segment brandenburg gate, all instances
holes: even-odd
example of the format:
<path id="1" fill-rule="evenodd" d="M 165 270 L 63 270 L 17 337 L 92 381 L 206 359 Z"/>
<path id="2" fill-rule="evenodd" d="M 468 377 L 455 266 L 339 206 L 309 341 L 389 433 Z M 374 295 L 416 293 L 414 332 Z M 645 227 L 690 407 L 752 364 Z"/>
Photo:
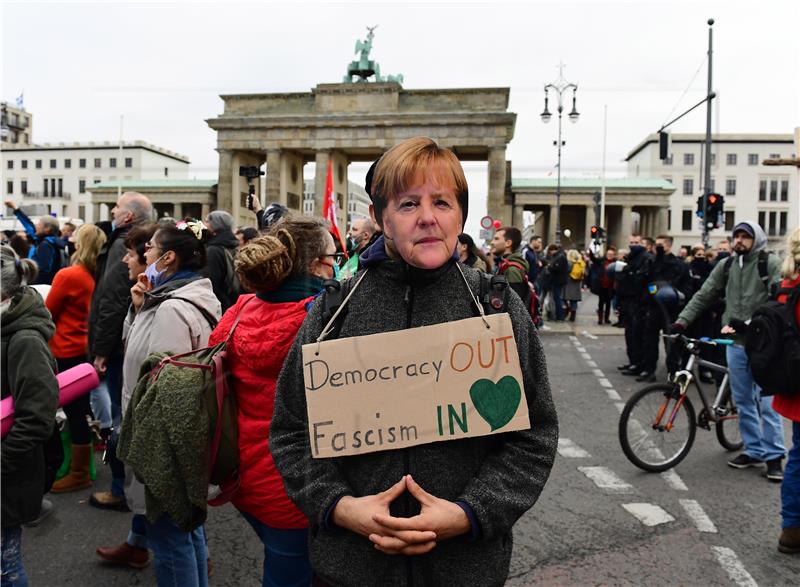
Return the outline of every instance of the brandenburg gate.
<path id="1" fill-rule="evenodd" d="M 352 162 L 371 162 L 395 144 L 409 137 L 426 136 L 453 150 L 461 161 L 488 161 L 488 211 L 494 217 L 510 221 L 512 210 L 506 161 L 506 148 L 514 133 L 516 114 L 508 112 L 509 88 L 430 89 L 405 90 L 395 76 L 381 78 L 378 70 L 375 82 L 361 81 L 317 85 L 311 92 L 223 95 L 224 111 L 220 116 L 206 121 L 217 133 L 217 150 L 219 154 L 218 207 L 232 212 L 238 223 L 251 224 L 254 216 L 246 211 L 247 181 L 238 174 L 241 165 L 266 166 L 266 175 L 259 190 L 263 203 L 279 202 L 294 210 L 303 210 L 303 166 L 312 161 L 316 164 L 315 185 L 315 210 L 321 214 L 329 160 L 332 164 L 334 185 L 339 209 L 340 227 L 347 210 L 348 165 Z M 353 61 L 347 76 L 377 73 L 370 67 L 360 73 L 357 61 Z"/>

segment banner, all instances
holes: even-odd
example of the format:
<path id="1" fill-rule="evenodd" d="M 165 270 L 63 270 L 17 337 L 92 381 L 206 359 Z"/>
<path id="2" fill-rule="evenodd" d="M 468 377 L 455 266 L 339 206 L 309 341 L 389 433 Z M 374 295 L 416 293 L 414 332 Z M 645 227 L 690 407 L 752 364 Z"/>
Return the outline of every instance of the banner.
<path id="1" fill-rule="evenodd" d="M 347 249 L 342 238 L 338 227 L 337 210 L 338 206 L 334 192 L 333 185 L 332 163 L 329 159 L 327 173 L 326 186 L 323 209 L 323 218 L 329 223 L 331 232 L 335 239 L 339 241 L 342 247 L 342 251 Z"/>
<path id="2" fill-rule="evenodd" d="M 307 402 L 310 446 L 313 458 L 327 458 L 388 450 L 434 442 L 493 434 L 531 428 L 517 348 L 509 315 L 504 313 L 474 318 L 431 326 L 304 345 L 302 349 L 305 391 Z"/>

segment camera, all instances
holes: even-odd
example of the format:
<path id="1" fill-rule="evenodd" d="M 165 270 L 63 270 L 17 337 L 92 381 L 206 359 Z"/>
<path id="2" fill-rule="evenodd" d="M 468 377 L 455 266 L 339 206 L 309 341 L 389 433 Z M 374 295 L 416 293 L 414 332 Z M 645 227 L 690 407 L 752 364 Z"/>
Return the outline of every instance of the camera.
<path id="1" fill-rule="evenodd" d="M 255 193 L 255 186 L 252 180 L 266 174 L 265 172 L 260 170 L 258 166 L 239 166 L 239 176 L 246 178 L 249 184 L 247 204 L 247 208 L 252 211 L 254 210 L 253 200 Z"/>

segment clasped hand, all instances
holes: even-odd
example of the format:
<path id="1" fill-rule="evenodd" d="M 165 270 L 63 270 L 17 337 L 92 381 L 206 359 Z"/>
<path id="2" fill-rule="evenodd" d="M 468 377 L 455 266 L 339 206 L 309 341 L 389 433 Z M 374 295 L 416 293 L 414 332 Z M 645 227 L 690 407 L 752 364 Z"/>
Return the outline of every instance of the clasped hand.
<path id="1" fill-rule="evenodd" d="M 464 510 L 458 505 L 425 492 L 413 479 L 410 475 L 406 475 L 390 488 L 379 494 L 361 497 L 345 496 L 338 503 L 333 512 L 333 520 L 337 525 L 362 535 L 374 543 L 376 549 L 387 554 L 417 555 L 426 553 L 435 548 L 438 541 L 444 540 L 470 532 L 470 522 Z M 418 515 L 408 518 L 390 516 L 389 505 L 406 490 L 421 504 L 421 510 Z"/>

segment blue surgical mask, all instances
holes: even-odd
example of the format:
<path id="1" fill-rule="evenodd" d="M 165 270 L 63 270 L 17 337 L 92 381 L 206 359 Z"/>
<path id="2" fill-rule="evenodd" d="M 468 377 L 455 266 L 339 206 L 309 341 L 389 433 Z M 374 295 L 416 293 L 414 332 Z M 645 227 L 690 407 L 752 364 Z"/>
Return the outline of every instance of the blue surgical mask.
<path id="1" fill-rule="evenodd" d="M 165 253 L 154 262 L 148 265 L 145 270 L 145 274 L 153 288 L 156 288 L 162 283 L 164 275 L 166 272 L 166 267 L 159 271 L 157 268 L 157 263 L 167 254 Z"/>
<path id="2" fill-rule="evenodd" d="M 334 262 L 333 267 L 334 279 L 339 280 L 340 276 L 340 268 L 338 264 Z"/>

